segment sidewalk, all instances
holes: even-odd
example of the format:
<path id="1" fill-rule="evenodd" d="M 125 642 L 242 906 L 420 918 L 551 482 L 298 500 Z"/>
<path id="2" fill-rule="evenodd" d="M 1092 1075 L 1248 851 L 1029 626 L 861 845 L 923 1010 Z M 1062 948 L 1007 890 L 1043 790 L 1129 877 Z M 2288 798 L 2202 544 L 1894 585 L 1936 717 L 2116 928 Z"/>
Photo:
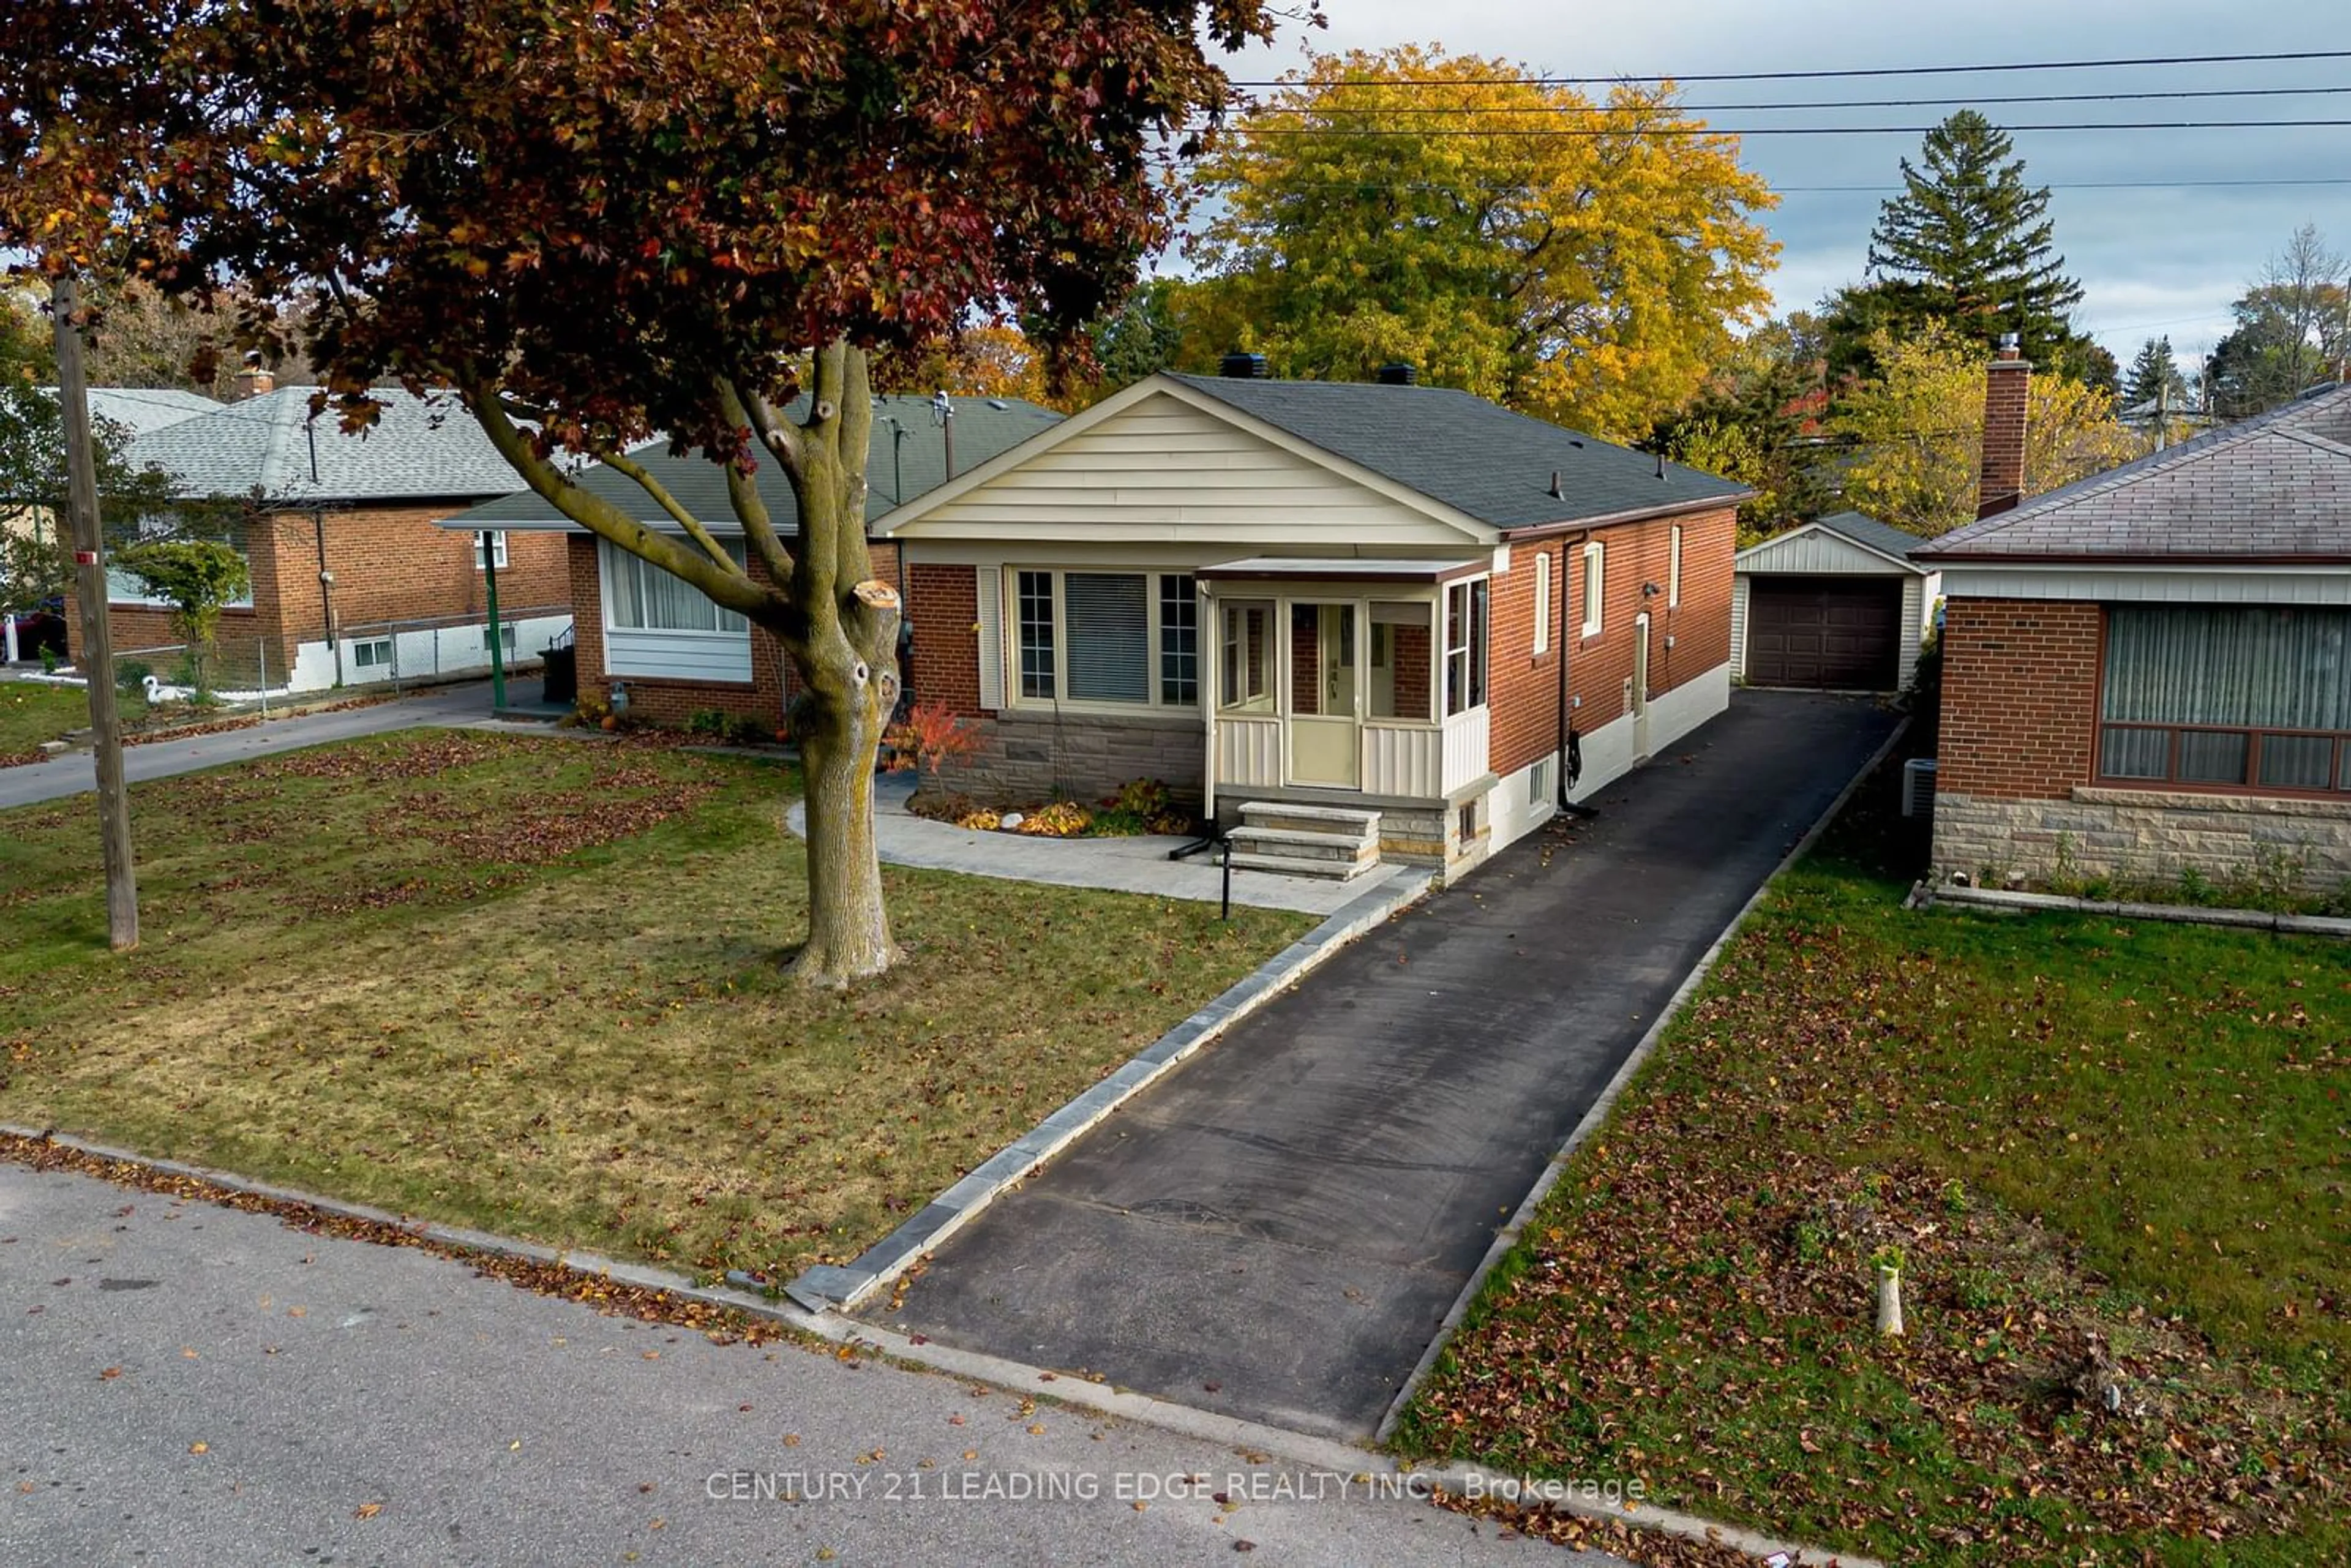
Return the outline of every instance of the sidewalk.
<path id="1" fill-rule="evenodd" d="M 365 706 L 270 719 L 246 728 L 125 747 L 125 774 L 132 784 L 307 747 L 423 726 L 511 729 L 523 733 L 546 733 L 544 724 L 506 724 L 491 719 L 486 681 L 435 688 Z M 75 752 L 41 762 L 0 769 L 0 810 L 56 800 L 95 789 L 95 762 L 88 752 Z"/>
<path id="2" fill-rule="evenodd" d="M 1214 903 L 1220 899 L 1224 873 L 1213 849 L 1181 862 L 1169 861 L 1168 852 L 1195 841 L 1166 836 L 1063 840 L 968 830 L 914 816 L 905 807 L 915 787 L 915 775 L 895 773 L 876 779 L 876 838 L 880 857 L 890 863 L 991 877 Z M 1389 864 L 1344 883 L 1242 870 L 1231 873 L 1231 897 L 1234 904 L 1328 915 L 1400 876 L 1415 874 L 1413 868 Z M 790 809 L 788 824 L 794 834 L 805 836 L 805 808 L 797 802 Z"/>

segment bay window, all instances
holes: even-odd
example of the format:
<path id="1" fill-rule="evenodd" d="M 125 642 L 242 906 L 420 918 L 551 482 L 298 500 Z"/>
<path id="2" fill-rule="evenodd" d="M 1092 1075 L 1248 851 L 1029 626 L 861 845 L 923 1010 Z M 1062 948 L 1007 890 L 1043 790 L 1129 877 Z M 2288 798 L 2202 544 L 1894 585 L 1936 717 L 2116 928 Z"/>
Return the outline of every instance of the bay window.
<path id="1" fill-rule="evenodd" d="M 2097 770 L 2104 780 L 2202 787 L 2237 787 L 2307 793 L 2351 793 L 2351 610 L 2148 605 L 2108 609 Z"/>

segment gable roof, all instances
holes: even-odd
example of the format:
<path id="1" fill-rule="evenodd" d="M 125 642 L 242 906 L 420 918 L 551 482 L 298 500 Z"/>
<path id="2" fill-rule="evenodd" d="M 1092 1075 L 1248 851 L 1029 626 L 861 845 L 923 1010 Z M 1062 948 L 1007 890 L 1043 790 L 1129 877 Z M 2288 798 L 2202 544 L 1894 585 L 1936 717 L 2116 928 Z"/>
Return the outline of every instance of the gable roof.
<path id="1" fill-rule="evenodd" d="M 1433 386 L 1209 377 L 1169 372 L 1164 377 L 1318 449 L 1500 530 L 1585 523 L 1742 498 L 1753 493 L 1743 486 L 1520 413 L 1468 392 Z M 1550 494 L 1552 474 L 1559 475 L 1561 497 Z"/>
<path id="2" fill-rule="evenodd" d="M 875 426 L 868 466 L 868 523 L 946 482 L 944 438 L 933 423 L 928 396 L 878 395 L 873 398 Z M 1022 400 L 971 398 L 955 400 L 954 435 L 959 476 L 1062 421 L 1062 414 Z M 662 442 L 630 453 L 686 510 L 719 534 L 740 532 L 726 491 L 725 469 L 697 454 L 672 455 Z M 478 506 L 447 522 L 452 528 L 582 531 L 550 503 L 534 492 L 523 490 Z M 601 464 L 589 464 L 571 474 L 573 484 L 620 507 L 634 519 L 664 531 L 683 532 L 634 480 Z M 797 504 L 779 464 L 763 459 L 754 474 L 755 483 L 779 533 L 796 529 Z M 805 399 L 792 404 L 786 416 L 804 417 Z M 895 493 L 903 474 L 904 497 Z"/>
<path id="3" fill-rule="evenodd" d="M 139 388 L 89 387 L 86 392 L 91 415 L 124 428 L 134 439 L 220 409 L 225 405 L 206 394 L 176 388 Z M 42 389 L 55 396 L 56 388 Z"/>
<path id="4" fill-rule="evenodd" d="M 312 418 L 308 402 L 317 387 L 289 386 L 224 405 L 138 436 L 128 450 L 134 465 L 158 466 L 173 476 L 183 495 L 238 497 L 259 493 L 269 504 L 294 507 L 317 503 L 411 499 L 465 499 L 504 494 L 521 488 L 522 482 L 453 397 L 421 398 L 396 387 L 372 390 L 384 405 L 379 423 L 363 434 L 345 435 L 331 410 Z"/>
<path id="5" fill-rule="evenodd" d="M 1980 562 L 2330 564 L 2351 561 L 2351 387 L 2335 387 L 2039 497 L 2011 511 L 1970 523 L 1922 545 L 1919 559 Z"/>
<path id="6" fill-rule="evenodd" d="M 1928 542 L 1924 538 L 1855 511 L 1847 510 L 1822 516 L 1814 520 L 1816 526 L 1868 549 L 1906 562 L 1909 561 L 1914 551 Z"/>

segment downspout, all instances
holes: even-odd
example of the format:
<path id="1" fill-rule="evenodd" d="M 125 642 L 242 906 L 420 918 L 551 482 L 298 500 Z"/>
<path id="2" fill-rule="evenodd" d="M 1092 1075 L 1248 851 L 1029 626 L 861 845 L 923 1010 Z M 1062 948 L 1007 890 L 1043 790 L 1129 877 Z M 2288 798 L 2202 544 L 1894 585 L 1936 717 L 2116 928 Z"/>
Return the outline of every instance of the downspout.
<path id="1" fill-rule="evenodd" d="M 1570 715 L 1569 640 L 1566 633 L 1570 583 L 1569 546 L 1590 539 L 1590 528 L 1560 539 L 1559 567 L 1554 575 L 1558 585 L 1559 603 L 1553 618 L 1553 639 L 1557 667 L 1557 698 L 1554 771 L 1556 812 L 1587 820 L 1599 814 L 1594 809 L 1571 802 L 1568 793 L 1581 769 L 1580 737 L 1573 727 Z"/>

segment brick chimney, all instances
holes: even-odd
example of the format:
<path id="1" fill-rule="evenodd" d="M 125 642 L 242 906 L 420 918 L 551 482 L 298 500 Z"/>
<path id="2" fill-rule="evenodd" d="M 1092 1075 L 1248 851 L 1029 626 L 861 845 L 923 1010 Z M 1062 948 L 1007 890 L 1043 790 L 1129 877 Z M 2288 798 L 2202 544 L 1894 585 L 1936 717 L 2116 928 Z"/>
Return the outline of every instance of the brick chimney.
<path id="1" fill-rule="evenodd" d="M 239 401 L 270 392 L 275 389 L 274 374 L 262 364 L 259 351 L 247 351 L 244 367 L 235 377 L 233 401 Z"/>
<path id="2" fill-rule="evenodd" d="M 2017 334 L 2004 334 L 1988 372 L 1980 476 L 1978 518 L 1990 517 L 2015 507 L 2023 497 L 2030 364 L 2022 358 Z"/>

